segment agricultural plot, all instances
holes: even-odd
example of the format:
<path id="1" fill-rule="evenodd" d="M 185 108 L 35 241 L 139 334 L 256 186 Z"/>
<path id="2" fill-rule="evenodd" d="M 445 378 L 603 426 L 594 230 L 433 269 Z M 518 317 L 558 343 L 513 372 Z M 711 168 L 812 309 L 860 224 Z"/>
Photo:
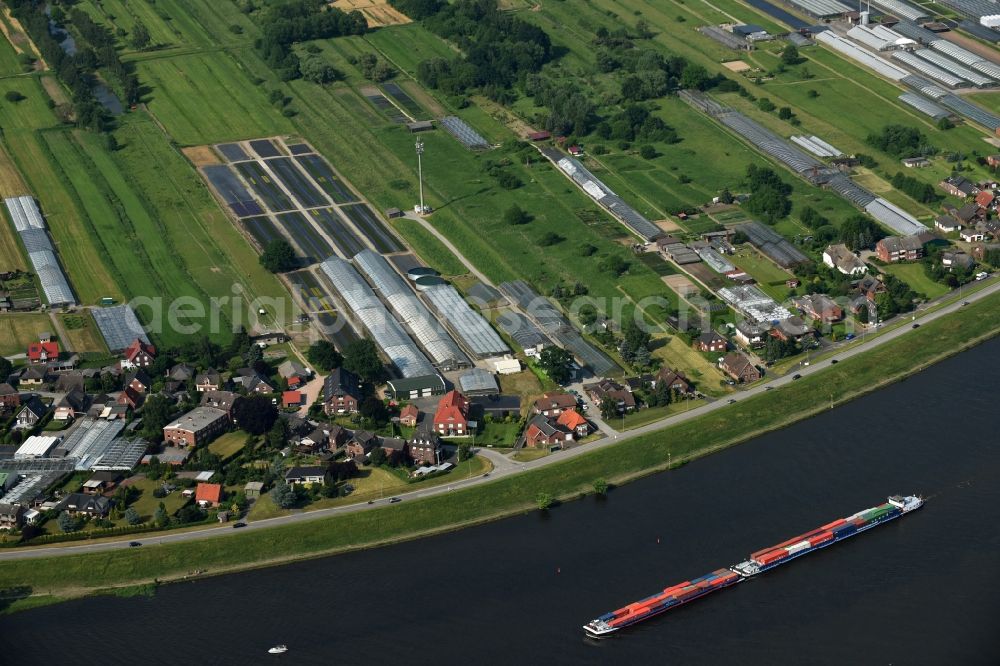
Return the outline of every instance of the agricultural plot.
<path id="1" fill-rule="evenodd" d="M 217 150 L 221 153 L 224 158 L 231 162 L 241 161 L 250 159 L 249 155 L 244 150 L 238 143 L 229 143 L 227 144 L 220 144 L 216 146 Z"/>
<path id="2" fill-rule="evenodd" d="M 38 341 L 40 332 L 52 331 L 52 322 L 47 314 L 37 313 L 16 314 L 6 314 L 0 318 L 0 355 L 8 356 L 15 354 L 23 354 L 30 343 Z"/>
<path id="3" fill-rule="evenodd" d="M 396 237 L 392 234 L 374 211 L 366 203 L 343 206 L 341 209 L 374 246 L 377 251 L 384 254 L 403 251 L 405 249 Z"/>
<path id="4" fill-rule="evenodd" d="M 269 217 L 262 215 L 240 219 L 247 231 L 254 239 L 262 250 L 271 242 L 276 240 L 283 239 L 283 237 Z"/>
<path id="5" fill-rule="evenodd" d="M 259 157 L 264 158 L 277 157 L 281 155 L 280 151 L 276 147 L 273 142 L 267 139 L 249 140 L 249 144 L 252 149 Z"/>
<path id="6" fill-rule="evenodd" d="M 304 208 L 312 208 L 324 206 L 328 206 L 329 202 L 316 186 L 313 181 L 297 168 L 295 163 L 290 157 L 277 157 L 266 161 L 266 166 L 272 170 L 287 191 L 291 193 Z"/>
<path id="7" fill-rule="evenodd" d="M 293 210 L 297 207 L 266 171 L 260 163 L 253 161 L 238 163 L 233 166 L 250 186 L 254 192 L 272 212 L 283 212 Z"/>
<path id="8" fill-rule="evenodd" d="M 331 239 L 341 254 L 346 258 L 352 257 L 366 247 L 363 242 L 347 225 L 339 215 L 332 209 L 318 209 L 309 211 L 315 222 Z"/>
<path id="9" fill-rule="evenodd" d="M 303 214 L 297 211 L 276 215 L 277 222 L 299 246 L 306 255 L 307 259 L 316 262 L 322 261 L 333 254 L 333 250 L 329 244 Z"/>
<path id="10" fill-rule="evenodd" d="M 311 272 L 303 270 L 289 274 L 289 278 L 299 296 L 305 305 L 307 313 L 311 316 L 321 331 L 331 339 L 339 349 L 358 338 L 350 324 L 338 313 L 328 292 Z"/>
<path id="11" fill-rule="evenodd" d="M 311 146 L 304 144 L 290 144 L 286 146 L 291 154 L 296 156 L 308 154 L 314 152 Z"/>
<path id="12" fill-rule="evenodd" d="M 411 96 L 404 91 L 398 84 L 391 82 L 383 84 L 382 87 L 385 93 L 395 101 L 397 105 L 413 118 L 415 119 L 421 116 L 424 112 Z"/>
<path id="13" fill-rule="evenodd" d="M 350 190 L 332 171 L 329 166 L 321 156 L 313 154 L 314 155 L 303 155 L 295 158 L 297 163 L 303 168 L 330 197 L 335 203 L 340 204 L 353 202 L 359 200 Z"/>
<path id="14" fill-rule="evenodd" d="M 361 94 L 377 109 L 386 117 L 394 123 L 400 124 L 404 124 L 410 120 L 395 106 L 376 88 L 368 87 L 361 89 Z"/>
<path id="15" fill-rule="evenodd" d="M 256 216 L 262 214 L 263 210 L 243 184 L 236 176 L 228 166 L 218 165 L 203 167 L 202 172 L 212 187 L 237 217 Z"/>

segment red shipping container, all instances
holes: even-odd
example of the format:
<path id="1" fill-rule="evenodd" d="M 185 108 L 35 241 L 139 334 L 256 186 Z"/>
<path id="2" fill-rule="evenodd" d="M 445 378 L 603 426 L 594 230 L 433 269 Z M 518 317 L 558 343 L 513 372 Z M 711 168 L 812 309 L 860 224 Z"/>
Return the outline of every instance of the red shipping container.
<path id="1" fill-rule="evenodd" d="M 821 529 L 825 530 L 829 530 L 844 524 L 847 522 L 843 519 L 839 519 L 824 526 L 823 525 Z"/>

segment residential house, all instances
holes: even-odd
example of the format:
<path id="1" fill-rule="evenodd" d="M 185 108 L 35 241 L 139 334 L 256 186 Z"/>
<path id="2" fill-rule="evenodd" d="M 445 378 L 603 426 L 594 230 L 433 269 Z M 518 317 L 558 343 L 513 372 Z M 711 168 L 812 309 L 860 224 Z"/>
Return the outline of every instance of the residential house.
<path id="1" fill-rule="evenodd" d="M 20 504 L 5 504 L 0 504 L 0 529 L 8 530 L 17 529 L 20 527 L 23 521 L 24 509 Z"/>
<path id="2" fill-rule="evenodd" d="M 270 380 L 251 368 L 241 368 L 236 370 L 231 380 L 234 386 L 244 392 L 254 394 L 268 394 L 277 392 L 277 388 Z"/>
<path id="3" fill-rule="evenodd" d="M 1000 250 L 1000 244 L 976 244 L 971 249 L 971 253 L 976 260 L 981 262 L 985 260 L 987 253 L 993 250 Z"/>
<path id="4" fill-rule="evenodd" d="M 380 446 L 387 456 L 392 460 L 401 460 L 409 456 L 408 449 L 408 442 L 404 439 L 392 437 L 383 437 L 380 442 Z"/>
<path id="5" fill-rule="evenodd" d="M 439 403 L 433 419 L 434 430 L 441 436 L 463 436 L 468 434 L 469 424 L 468 418 L 469 408 L 468 399 L 456 390 L 452 390 L 443 396 Z"/>
<path id="6" fill-rule="evenodd" d="M 120 393 L 116 401 L 117 404 L 122 405 L 134 411 L 141 407 L 145 398 L 145 394 L 138 392 L 130 386 L 128 386 Z"/>
<path id="7" fill-rule="evenodd" d="M 218 390 L 220 391 L 206 391 L 201 394 L 200 405 L 212 407 L 224 411 L 231 419 L 233 407 L 240 396 L 234 392 Z"/>
<path id="8" fill-rule="evenodd" d="M 739 351 L 734 351 L 726 354 L 719 362 L 720 369 L 738 383 L 751 383 L 757 381 L 761 378 L 761 372 L 753 363 L 749 356 Z"/>
<path id="9" fill-rule="evenodd" d="M 951 214 L 967 226 L 974 225 L 976 221 L 984 219 L 986 211 L 978 206 L 974 202 L 970 202 L 956 209 L 951 209 Z"/>
<path id="10" fill-rule="evenodd" d="M 802 310 L 805 314 L 813 319 L 829 323 L 840 321 L 844 316 L 843 309 L 830 298 L 824 294 L 810 294 L 792 299 L 796 306 Z"/>
<path id="11" fill-rule="evenodd" d="M 993 219 L 983 220 L 976 224 L 976 229 L 995 239 L 1000 239 L 1000 219 L 994 218 Z"/>
<path id="12" fill-rule="evenodd" d="M 323 388 L 323 401 L 324 413 L 328 415 L 347 414 L 357 413 L 362 398 L 359 379 L 354 373 L 342 368 L 336 368 L 324 379 Z"/>
<path id="13" fill-rule="evenodd" d="M 286 483 L 290 485 L 325 485 L 326 473 L 326 468 L 321 466 L 304 466 L 300 467 L 292 467 L 286 470 L 284 477 Z"/>
<path id="14" fill-rule="evenodd" d="M 989 209 L 993 204 L 995 196 L 993 192 L 989 190 L 982 190 L 975 196 L 975 204 L 982 209 Z"/>
<path id="15" fill-rule="evenodd" d="M 831 244 L 823 251 L 823 263 L 831 268 L 835 268 L 840 272 L 847 275 L 859 275 L 864 274 L 867 270 L 867 265 L 849 249 L 843 244 Z"/>
<path id="16" fill-rule="evenodd" d="M 906 236 L 889 236 L 878 241 L 876 245 L 876 252 L 880 260 L 889 263 L 916 260 L 923 256 L 924 247 L 918 235 L 908 235 Z"/>
<path id="17" fill-rule="evenodd" d="M 131 370 L 137 368 L 148 368 L 152 366 L 155 361 L 156 347 L 137 338 L 124 350 L 122 358 L 119 364 L 123 370 Z"/>
<path id="18" fill-rule="evenodd" d="M 672 369 L 667 366 L 663 366 L 658 372 L 655 378 L 655 386 L 666 385 L 668 389 L 676 392 L 680 394 L 687 394 L 693 392 L 693 388 L 692 384 L 684 374 L 678 371 Z"/>
<path id="19" fill-rule="evenodd" d="M 196 487 L 195 498 L 196 503 L 203 508 L 210 507 L 217 507 L 221 504 L 223 497 L 223 488 L 221 484 L 215 483 L 198 483 Z"/>
<path id="20" fill-rule="evenodd" d="M 16 411 L 20 404 L 20 394 L 15 388 L 8 383 L 0 383 L 0 414 L 8 414 Z"/>
<path id="21" fill-rule="evenodd" d="M 417 465 L 424 464 L 434 465 L 440 463 L 440 458 L 441 442 L 439 437 L 433 429 L 432 425 L 425 421 L 417 430 L 412 437 L 409 443 L 409 455 Z"/>
<path id="22" fill-rule="evenodd" d="M 419 409 L 414 404 L 406 404 L 400 411 L 399 421 L 402 426 L 409 427 L 415 427 L 419 419 L 420 413 Z"/>
<path id="23" fill-rule="evenodd" d="M 979 189 L 969 180 L 961 176 L 954 175 L 938 183 L 939 186 L 949 194 L 961 198 L 973 196 L 979 193 Z"/>
<path id="24" fill-rule="evenodd" d="M 570 394 L 559 391 L 550 391 L 545 393 L 538 399 L 534 403 L 534 413 L 546 416 L 557 416 L 563 411 L 576 408 L 578 401 L 576 397 Z"/>
<path id="25" fill-rule="evenodd" d="M 196 372 L 195 368 L 185 363 L 177 363 L 167 373 L 167 377 L 172 380 L 179 382 L 187 382 L 194 378 Z"/>
<path id="26" fill-rule="evenodd" d="M 930 161 L 922 157 L 913 157 L 909 158 L 903 158 L 900 162 L 907 168 L 922 168 L 930 166 Z"/>
<path id="27" fill-rule="evenodd" d="M 89 398 L 87 394 L 79 389 L 72 389 L 63 396 L 56 405 L 55 411 L 53 416 L 53 420 L 66 421 L 72 420 L 79 416 L 86 414 L 89 404 Z"/>
<path id="28" fill-rule="evenodd" d="M 263 490 L 264 484 L 259 481 L 246 482 L 244 489 L 244 494 L 248 500 L 254 500 L 259 499 Z"/>
<path id="29" fill-rule="evenodd" d="M 494 395 L 490 396 L 477 396 L 470 399 L 470 414 L 484 417 L 488 415 L 495 419 L 504 419 L 508 417 L 519 418 L 521 411 L 521 397 L 517 395 Z"/>
<path id="30" fill-rule="evenodd" d="M 941 264 L 951 270 L 956 267 L 966 269 L 970 269 L 975 265 L 975 261 L 972 256 L 964 252 L 958 251 L 947 251 L 942 253 L 941 258 Z"/>
<path id="31" fill-rule="evenodd" d="M 31 396 L 23 402 L 16 414 L 14 427 L 17 429 L 29 429 L 35 427 L 48 412 L 49 408 L 36 396 Z"/>
<path id="32" fill-rule="evenodd" d="M 282 393 L 282 408 L 301 407 L 305 401 L 305 395 L 296 390 L 288 390 L 283 392 Z"/>
<path id="33" fill-rule="evenodd" d="M 37 364 L 39 365 L 30 365 L 23 370 L 19 380 L 19 386 L 34 387 L 39 387 L 51 382 L 52 376 L 47 365 Z"/>
<path id="34" fill-rule="evenodd" d="M 636 407 L 636 403 L 634 395 L 612 380 L 604 379 L 597 382 L 584 385 L 583 389 L 592 399 L 598 406 L 605 399 L 611 399 L 615 404 L 619 413 L 624 413 L 633 411 Z"/>
<path id="35" fill-rule="evenodd" d="M 548 447 L 568 441 L 572 441 L 572 435 L 556 425 L 554 421 L 545 416 L 539 414 L 532 418 L 528 423 L 525 429 L 525 445 L 533 448 Z"/>
<path id="36" fill-rule="evenodd" d="M 885 293 L 887 290 L 884 284 L 879 278 L 872 275 L 866 275 L 863 278 L 852 283 L 852 286 L 857 293 L 863 296 L 868 300 L 872 302 L 876 301 L 876 296 L 881 293 Z"/>
<path id="37" fill-rule="evenodd" d="M 971 228 L 969 229 L 963 229 L 959 235 L 961 240 L 967 242 L 980 242 L 985 240 L 985 234 L 977 229 Z"/>
<path id="38" fill-rule="evenodd" d="M 566 410 L 559 415 L 556 420 L 557 425 L 561 427 L 566 431 L 572 434 L 575 439 L 580 439 L 589 435 L 591 431 L 591 426 L 585 417 L 578 412 L 573 410 Z"/>
<path id="39" fill-rule="evenodd" d="M 940 216 L 935 219 L 935 228 L 944 233 L 949 233 L 958 231 L 963 228 L 963 224 L 953 217 L 947 216 Z"/>
<path id="40" fill-rule="evenodd" d="M 299 363 L 291 360 L 286 360 L 278 366 L 278 374 L 287 381 L 296 376 L 301 381 L 307 380 L 311 377 L 311 373 L 303 366 Z"/>
<path id="41" fill-rule="evenodd" d="M 59 511 L 65 511 L 71 515 L 80 516 L 85 516 L 101 518 L 105 517 L 109 514 L 111 507 L 111 500 L 106 497 L 99 495 L 89 495 L 82 493 L 70 493 L 57 503 L 55 509 Z"/>
<path id="42" fill-rule="evenodd" d="M 149 392 L 152 386 L 152 380 L 142 368 L 137 368 L 128 374 L 125 379 L 125 385 L 126 389 L 130 388 L 137 393 L 141 394 L 145 394 Z"/>
<path id="43" fill-rule="evenodd" d="M 322 426 L 317 426 L 307 433 L 298 438 L 296 450 L 301 452 L 312 453 L 318 452 L 327 448 L 330 442 L 330 431 Z M 335 437 L 342 438 L 343 429 L 339 426 L 332 426 L 337 432 Z"/>
<path id="44" fill-rule="evenodd" d="M 710 330 L 703 332 L 695 342 L 695 346 L 699 351 L 712 353 L 723 352 L 727 350 L 729 341 L 715 330 Z"/>
<path id="45" fill-rule="evenodd" d="M 30 344 L 27 350 L 27 358 L 30 364 L 46 363 L 58 359 L 59 355 L 59 346 L 57 342 L 51 341 L 38 341 Z"/>
<path id="46" fill-rule="evenodd" d="M 223 380 L 221 374 L 214 369 L 210 369 L 195 376 L 195 388 L 197 392 L 216 391 L 220 390 L 223 385 Z"/>
<path id="47" fill-rule="evenodd" d="M 364 459 L 379 441 L 375 434 L 368 431 L 360 430 L 355 432 L 346 445 L 345 450 L 347 456 L 359 461 Z"/>
<path id="48" fill-rule="evenodd" d="M 82 486 L 82 491 L 87 494 L 96 495 L 102 495 L 114 489 L 121 480 L 121 473 L 114 471 L 96 471 Z"/>
<path id="49" fill-rule="evenodd" d="M 986 157 L 987 163 L 990 167 L 996 167 L 1000 166 L 1000 155 L 991 155 Z"/>
<path id="50" fill-rule="evenodd" d="M 624 386 L 628 391 L 633 393 L 637 391 L 648 389 L 653 387 L 656 380 L 655 376 L 650 373 L 645 373 L 639 376 L 624 378 Z"/>
<path id="51" fill-rule="evenodd" d="M 763 346 L 768 329 L 766 325 L 746 320 L 741 320 L 736 323 L 735 328 L 735 336 L 738 342 L 749 348 L 758 348 Z"/>
<path id="52" fill-rule="evenodd" d="M 75 389 L 85 391 L 86 387 L 86 377 L 83 372 L 75 371 L 76 372 L 64 373 L 57 376 L 53 389 L 56 393 L 66 393 Z"/>
<path id="53" fill-rule="evenodd" d="M 206 443 L 228 428 L 230 421 L 229 414 L 223 410 L 207 406 L 199 406 L 163 428 L 164 441 L 169 445 L 184 447 L 193 447 Z"/>

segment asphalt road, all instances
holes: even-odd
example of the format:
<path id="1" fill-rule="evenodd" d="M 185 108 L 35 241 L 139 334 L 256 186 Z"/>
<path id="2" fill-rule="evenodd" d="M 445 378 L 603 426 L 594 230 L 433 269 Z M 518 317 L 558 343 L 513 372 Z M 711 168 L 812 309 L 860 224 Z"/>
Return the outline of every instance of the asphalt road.
<path id="1" fill-rule="evenodd" d="M 795 382 L 793 373 L 760 384 L 735 394 L 730 398 L 706 403 L 692 409 L 623 433 L 610 434 L 602 440 L 566 450 L 529 462 L 521 463 L 504 458 L 497 452 L 481 449 L 482 453 L 494 463 L 494 470 L 486 477 L 456 478 L 452 483 L 400 494 L 399 499 L 407 501 L 446 494 L 458 489 L 491 482 L 500 478 L 560 462 L 564 460 L 677 424 L 726 407 L 733 401 L 738 402 L 771 389 Z M 376 501 L 372 504 L 360 503 L 298 513 L 250 522 L 243 529 L 234 529 L 230 524 L 189 531 L 127 537 L 120 540 L 0 551 L 0 561 L 87 553 L 129 548 L 129 541 L 141 541 L 145 547 L 209 538 L 218 538 L 287 524 L 303 522 L 380 507 L 389 503 L 389 498 Z M 838 353 L 835 358 L 842 360 L 865 352 L 911 332 L 913 324 L 904 324 L 878 336 L 858 343 Z M 964 301 L 957 301 L 932 312 L 916 315 L 916 323 L 924 324 L 961 309 Z M 1000 280 L 966 297 L 965 301 L 973 302 L 1000 291 Z M 800 369 L 797 374 L 804 377 L 820 371 L 831 364 L 828 359 Z"/>

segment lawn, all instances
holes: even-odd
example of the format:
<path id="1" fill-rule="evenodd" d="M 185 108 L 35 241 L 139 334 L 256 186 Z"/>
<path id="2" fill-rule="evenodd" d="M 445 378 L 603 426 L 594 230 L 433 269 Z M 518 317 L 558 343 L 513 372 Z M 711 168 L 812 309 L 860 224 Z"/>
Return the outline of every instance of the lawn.
<path id="1" fill-rule="evenodd" d="M 907 283 L 913 290 L 929 299 L 933 299 L 946 293 L 950 290 L 947 286 L 933 280 L 926 275 L 923 264 L 919 262 L 912 263 L 897 263 L 880 266 L 880 270 L 891 274 Z"/>
<path id="2" fill-rule="evenodd" d="M 209 444 L 208 448 L 210 452 L 219 456 L 224 460 L 232 456 L 241 450 L 245 445 L 248 435 L 245 431 L 239 430 L 229 432 L 225 433 L 218 437 Z"/>
<path id="3" fill-rule="evenodd" d="M 752 276 L 763 290 L 779 302 L 783 301 L 787 295 L 788 289 L 785 285 L 786 281 L 794 276 L 782 269 L 747 244 L 739 249 L 736 255 L 726 256 L 729 261 Z"/>
<path id="4" fill-rule="evenodd" d="M 174 490 L 163 498 L 157 498 L 153 496 L 153 491 L 163 484 L 162 480 L 151 480 L 143 477 L 130 484 L 141 491 L 141 495 L 129 506 L 138 512 L 145 523 L 151 520 L 161 501 L 164 505 L 167 514 L 171 516 L 190 501 L 182 495 L 180 489 Z"/>
<path id="5" fill-rule="evenodd" d="M 106 344 L 89 311 L 82 311 L 76 314 L 68 314 L 58 315 L 68 338 L 65 342 L 75 352 L 89 352 L 108 353 Z"/>
<path id="6" fill-rule="evenodd" d="M 641 409 L 625 415 L 624 420 L 624 430 L 628 430 L 648 424 L 666 417 L 672 414 L 697 408 L 703 404 L 704 400 L 683 400 L 666 405 Z M 618 424 L 621 420 L 613 420 L 612 423 Z"/>
<path id="7" fill-rule="evenodd" d="M 722 388 L 725 378 L 715 365 L 707 360 L 703 355 L 692 347 L 680 335 L 663 335 L 657 334 L 653 336 L 654 344 L 653 357 L 662 360 L 668 366 L 687 375 L 689 379 L 695 382 L 698 389 L 707 395 L 718 396 L 727 392 L 726 388 Z"/>
<path id="8" fill-rule="evenodd" d="M 538 376 L 529 369 L 525 369 L 518 373 L 499 375 L 499 381 L 501 392 L 506 395 L 519 395 L 522 399 L 522 411 L 528 406 L 526 402 L 539 396 L 544 390 Z"/>
<path id="9" fill-rule="evenodd" d="M 39 333 L 47 331 L 54 334 L 52 322 L 48 314 L 40 313 L 8 313 L 0 317 L 0 355 L 6 356 L 25 353 L 28 345 L 33 342 L 37 342 Z"/>
<path id="10" fill-rule="evenodd" d="M 556 464 L 436 497 L 299 524 L 292 524 L 221 539 L 194 541 L 133 552 L 122 550 L 82 555 L 10 561 L 0 571 L 0 589 L 24 585 L 59 597 L 75 589 L 76 594 L 112 585 L 126 585 L 181 576 L 195 564 L 214 573 L 229 568 L 263 564 L 421 536 L 533 509 L 538 493 L 545 492 L 562 499 L 591 491 L 593 479 L 600 477 L 617 484 L 666 467 L 668 456 L 677 464 L 748 440 L 759 434 L 828 409 L 829 394 L 843 396 L 842 401 L 856 398 L 997 333 L 1000 296 L 995 294 L 862 355 L 848 359 L 788 386 L 748 398 L 728 408 Z"/>
<path id="11" fill-rule="evenodd" d="M 393 220 L 392 225 L 427 265 L 437 270 L 444 276 L 455 276 L 468 274 L 468 270 L 462 262 L 440 241 L 417 222 L 404 218 Z"/>
<path id="12" fill-rule="evenodd" d="M 519 450 L 511 456 L 512 459 L 519 462 L 529 462 L 548 456 L 551 452 L 546 448 L 538 448 L 526 447 Z"/>

